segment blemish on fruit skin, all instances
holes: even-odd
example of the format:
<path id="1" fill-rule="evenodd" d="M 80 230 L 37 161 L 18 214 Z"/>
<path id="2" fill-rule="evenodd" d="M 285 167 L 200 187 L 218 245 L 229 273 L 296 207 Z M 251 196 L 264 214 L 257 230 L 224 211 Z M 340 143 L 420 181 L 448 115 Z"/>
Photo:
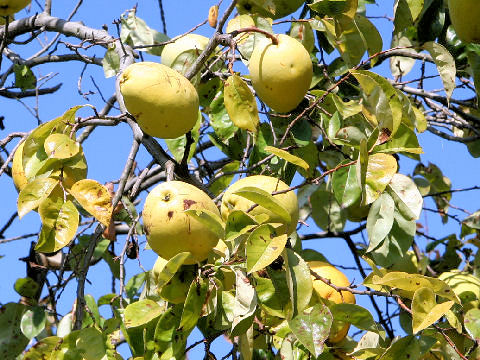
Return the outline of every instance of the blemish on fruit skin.
<path id="1" fill-rule="evenodd" d="M 191 206 L 197 203 L 196 201 L 188 199 L 185 199 L 183 200 L 184 204 L 184 210 L 188 210 Z"/>
<path id="2" fill-rule="evenodd" d="M 169 220 L 173 217 L 174 212 L 173 211 L 169 211 L 167 215 Z"/>

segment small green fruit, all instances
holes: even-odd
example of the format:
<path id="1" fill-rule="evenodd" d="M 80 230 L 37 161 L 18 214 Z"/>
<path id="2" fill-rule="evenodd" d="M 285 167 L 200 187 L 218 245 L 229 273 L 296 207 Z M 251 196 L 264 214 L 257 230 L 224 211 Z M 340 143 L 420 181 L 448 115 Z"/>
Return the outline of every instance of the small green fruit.
<path id="1" fill-rule="evenodd" d="M 163 138 L 176 138 L 183 135 L 193 128 L 198 118 L 199 102 L 198 95 L 194 87 L 186 78 L 176 71 L 164 65 L 151 62 L 143 62 L 129 65 L 120 76 L 120 88 L 126 108 L 133 115 L 144 132 L 152 136 Z"/>
<path id="2" fill-rule="evenodd" d="M 260 99 L 276 112 L 285 113 L 295 109 L 303 99 L 310 86 L 313 74 L 312 63 L 309 54 L 303 45 L 298 41 L 290 36 L 281 34 L 277 36 L 278 41 L 278 45 L 273 45 L 270 40 L 255 47 L 248 66 L 253 86 Z"/>

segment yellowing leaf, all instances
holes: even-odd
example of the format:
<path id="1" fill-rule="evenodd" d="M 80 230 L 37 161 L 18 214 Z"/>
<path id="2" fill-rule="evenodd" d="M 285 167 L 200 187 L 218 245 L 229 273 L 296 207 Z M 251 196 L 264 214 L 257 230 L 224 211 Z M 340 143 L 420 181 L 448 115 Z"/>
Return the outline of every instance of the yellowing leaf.
<path id="1" fill-rule="evenodd" d="M 250 273 L 261 270 L 275 261 L 282 252 L 285 247 L 288 237 L 286 233 L 277 237 L 273 227 L 267 224 L 260 226 L 251 233 L 248 238 L 246 244 L 246 252 L 247 258 L 246 269 L 248 273 Z"/>
<path id="2" fill-rule="evenodd" d="M 258 108 L 254 97 L 251 91 L 245 82 L 238 75 L 233 75 L 228 78 L 224 85 L 224 103 L 228 114 L 234 124 L 238 127 L 256 133 L 259 122 Z"/>
<path id="3" fill-rule="evenodd" d="M 205 225 L 221 239 L 223 239 L 225 234 L 224 230 L 225 226 L 220 216 L 206 209 L 199 210 L 189 209 L 184 211 L 188 215 L 193 217 Z"/>
<path id="4" fill-rule="evenodd" d="M 68 136 L 64 134 L 54 133 L 45 138 L 44 147 L 46 153 L 49 158 L 64 159 L 71 158 L 77 154 L 80 150 L 80 144 L 72 139 Z"/>
<path id="5" fill-rule="evenodd" d="M 458 303 L 461 303 L 459 299 L 451 288 L 443 281 L 438 279 L 416 274 L 411 274 L 403 272 L 388 272 L 382 277 L 374 274 L 371 279 L 373 285 L 382 285 L 407 291 L 412 293 L 419 289 L 419 288 L 426 287 L 430 288 L 436 294 Z"/>
<path id="6" fill-rule="evenodd" d="M 21 218 L 30 211 L 36 208 L 47 198 L 58 183 L 58 180 L 50 178 L 38 178 L 33 181 L 27 184 L 22 190 L 19 194 L 17 203 L 18 213 L 19 217 Z"/>
<path id="7" fill-rule="evenodd" d="M 75 236 L 79 222 L 79 212 L 71 200 L 64 202 L 63 194 L 55 194 L 58 196 L 52 196 L 44 201 L 39 208 L 39 213 L 42 220 L 42 228 L 35 251 L 44 252 L 48 253 L 57 251 L 68 245 Z"/>
<path id="8" fill-rule="evenodd" d="M 264 146 L 264 151 L 275 155 L 280 158 L 285 160 L 306 170 L 310 169 L 309 168 L 309 164 L 307 162 L 300 158 L 287 152 L 287 151 L 270 146 Z"/>
<path id="9" fill-rule="evenodd" d="M 397 171 L 398 168 L 396 159 L 392 155 L 380 153 L 374 154 L 368 157 L 368 163 L 365 182 L 366 200 L 366 204 L 370 204 L 378 198 L 390 182 L 393 176 Z"/>
<path id="10" fill-rule="evenodd" d="M 436 65 L 444 86 L 445 91 L 447 95 L 447 99 L 450 99 L 456 86 L 455 82 L 456 76 L 456 71 L 455 60 L 448 50 L 443 46 L 438 43 L 434 42 L 428 42 L 423 45 L 423 48 L 429 52 L 433 59 Z"/>
<path id="11" fill-rule="evenodd" d="M 415 334 L 431 325 L 440 319 L 453 305 L 455 301 L 449 301 L 439 304 L 436 303 L 435 298 L 435 293 L 430 288 L 424 287 L 417 290 L 414 295 L 412 303 L 412 323 L 413 333 Z"/>
<path id="12" fill-rule="evenodd" d="M 107 227 L 109 226 L 112 216 L 113 209 L 112 208 L 112 198 L 107 188 L 94 180 L 88 179 L 84 179 L 75 183 L 69 191 L 71 195 L 75 197 L 75 198 L 83 208 L 91 214 L 101 223 Z"/>
<path id="13" fill-rule="evenodd" d="M 254 187 L 242 187 L 234 192 L 233 194 L 241 196 L 273 212 L 278 215 L 289 224 L 292 221 L 290 213 L 286 210 L 282 204 L 273 196 L 269 193 L 261 189 Z"/>

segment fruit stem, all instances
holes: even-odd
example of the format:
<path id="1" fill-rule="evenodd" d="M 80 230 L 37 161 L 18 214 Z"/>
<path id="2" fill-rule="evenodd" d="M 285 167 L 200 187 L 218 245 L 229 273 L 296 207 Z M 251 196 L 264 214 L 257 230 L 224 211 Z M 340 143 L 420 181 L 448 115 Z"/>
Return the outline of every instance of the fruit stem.
<path id="1" fill-rule="evenodd" d="M 239 34 L 245 32 L 255 32 L 263 34 L 267 37 L 271 39 L 273 45 L 278 45 L 278 38 L 274 35 L 264 30 L 251 26 L 253 27 L 247 27 L 236 30 L 229 33 L 229 34 L 235 37 Z"/>

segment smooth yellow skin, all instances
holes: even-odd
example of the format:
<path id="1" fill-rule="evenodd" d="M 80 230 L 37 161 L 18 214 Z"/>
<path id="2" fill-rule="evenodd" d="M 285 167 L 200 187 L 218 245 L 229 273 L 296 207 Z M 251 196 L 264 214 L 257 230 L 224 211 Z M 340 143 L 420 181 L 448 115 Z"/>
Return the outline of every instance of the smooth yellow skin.
<path id="1" fill-rule="evenodd" d="M 188 34 L 185 36 L 180 38 L 173 43 L 167 44 L 164 48 L 161 54 L 161 63 L 169 67 L 173 66 L 172 65 L 180 54 L 185 51 L 194 49 L 198 50 L 199 54 L 205 49 L 210 39 L 202 35 L 194 34 Z"/>
<path id="2" fill-rule="evenodd" d="M 237 8 L 240 13 L 257 13 L 262 16 L 269 17 L 274 19 L 278 19 L 286 16 L 298 10 L 300 6 L 304 3 L 304 0 L 272 0 L 275 5 L 275 15 L 274 15 L 255 5 L 254 1 L 248 0 L 239 0 L 237 4 Z"/>
<path id="3" fill-rule="evenodd" d="M 280 113 L 286 113 L 296 108 L 302 100 L 307 92 L 310 86 L 313 74 L 312 63 L 309 54 L 303 45 L 295 39 L 287 35 L 281 34 L 277 36 L 278 40 L 278 45 L 273 45 L 269 40 L 255 47 L 248 65 L 253 86 L 259 98 L 273 110 Z"/>
<path id="4" fill-rule="evenodd" d="M 195 270 L 190 266 L 182 266 L 180 270 L 173 276 L 173 278 L 158 291 L 158 295 L 163 299 L 173 304 L 179 304 L 185 301 L 191 284 L 195 276 Z M 158 283 L 158 277 L 168 261 L 160 257 L 158 257 L 152 270 L 153 279 L 155 283 Z"/>
<path id="5" fill-rule="evenodd" d="M 220 215 L 215 204 L 206 193 L 192 185 L 179 181 L 171 181 L 162 183 L 154 188 L 147 197 L 143 211 L 143 217 L 148 243 L 154 252 L 164 259 L 169 259 L 181 252 L 190 252 L 191 256 L 186 260 L 184 264 L 193 264 L 206 259 L 208 255 L 219 239 L 208 227 L 184 212 L 184 210 L 191 209 L 198 210 L 205 209 Z"/>
<path id="6" fill-rule="evenodd" d="M 344 303 L 355 304 L 355 297 L 351 292 L 342 291 L 341 294 L 331 287 L 320 280 L 315 279 L 312 275 L 312 279 L 314 292 L 318 298 L 326 299 L 337 304 Z M 344 274 L 333 266 L 325 262 L 317 261 L 308 262 L 310 268 L 319 275 L 325 278 L 330 279 L 333 284 L 340 287 L 346 287 L 350 285 L 350 282 Z M 344 339 L 348 332 L 350 324 L 343 325 L 334 321 L 330 332 L 329 341 L 333 343 L 337 343 Z"/>
<path id="7" fill-rule="evenodd" d="M 31 0 L 0 0 L 0 16 L 8 16 L 12 15 L 26 7 L 26 6 L 30 4 Z"/>
<path id="8" fill-rule="evenodd" d="M 450 18 L 457 35 L 462 41 L 472 43 L 480 43 L 480 5 L 478 0 L 449 0 L 448 3 Z"/>
<path id="9" fill-rule="evenodd" d="M 229 187 L 222 198 L 221 209 L 222 218 L 226 220 L 230 212 L 234 210 L 239 210 L 246 211 L 250 209 L 254 202 L 233 193 L 243 187 L 257 187 L 269 193 L 276 191 L 286 190 L 290 187 L 282 181 L 276 178 L 262 175 L 254 175 L 239 180 Z M 299 217 L 298 200 L 294 191 L 291 191 L 273 196 L 284 206 L 291 216 L 291 222 L 286 229 L 282 227 L 276 230 L 280 233 L 285 233 L 290 234 L 295 231 Z M 249 212 L 249 215 L 254 216 L 262 214 L 267 214 L 270 218 L 267 222 L 276 223 L 285 223 L 279 216 L 267 209 L 261 206 L 257 206 L 253 210 Z"/>
<path id="10" fill-rule="evenodd" d="M 176 71 L 164 65 L 151 62 L 143 62 L 133 64 L 127 67 L 120 77 L 120 89 L 128 112 L 133 115 L 144 132 L 152 136 L 163 138 L 176 138 L 183 135 L 193 128 L 198 118 L 199 102 L 198 95 L 193 85 L 182 75 Z"/>

